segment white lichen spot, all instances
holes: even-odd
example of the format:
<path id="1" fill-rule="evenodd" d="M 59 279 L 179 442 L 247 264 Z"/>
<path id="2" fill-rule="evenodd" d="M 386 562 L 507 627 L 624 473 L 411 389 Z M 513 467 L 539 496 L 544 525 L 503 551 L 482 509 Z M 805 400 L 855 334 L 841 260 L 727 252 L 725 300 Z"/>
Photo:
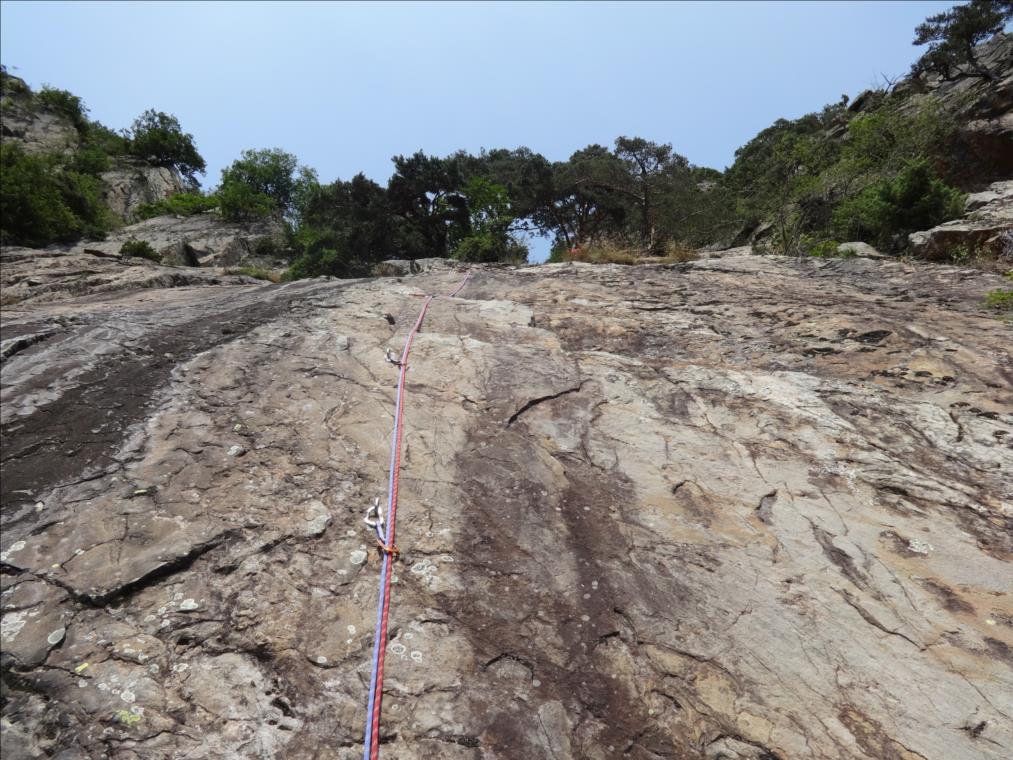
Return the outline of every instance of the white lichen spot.
<path id="1" fill-rule="evenodd" d="M 315 658 L 316 663 L 322 665 L 326 664 L 328 659 L 324 656 L 320 655 Z"/>
<path id="2" fill-rule="evenodd" d="M 536 688 L 540 687 L 541 683 L 538 679 L 534 679 L 533 681 L 532 679 L 532 686 Z"/>
<path id="3" fill-rule="evenodd" d="M 8 643 L 14 640 L 25 625 L 25 619 L 26 615 L 25 611 L 15 611 L 3 616 L 0 620 L 0 640 Z"/>
<path id="4" fill-rule="evenodd" d="M 160 667 L 157 663 L 153 663 L 148 666 L 148 671 L 152 674 L 156 674 L 160 671 Z"/>
<path id="5" fill-rule="evenodd" d="M 172 666 L 172 671 L 176 673 L 182 673 L 186 671 L 189 667 L 188 663 L 178 663 Z"/>
<path id="6" fill-rule="evenodd" d="M 26 541 L 20 540 L 15 542 L 5 551 L 0 554 L 0 561 L 6 561 L 12 553 L 16 553 L 24 549 L 26 545 Z"/>
<path id="7" fill-rule="evenodd" d="M 347 629 L 349 635 L 354 636 L 356 633 L 356 627 L 353 625 L 349 625 L 348 624 Z"/>
<path id="8" fill-rule="evenodd" d="M 908 546 L 909 550 L 915 553 L 927 555 L 933 550 L 933 546 L 930 544 L 917 539 L 910 539 L 908 542 Z"/>
<path id="9" fill-rule="evenodd" d="M 85 679 L 80 679 L 77 684 L 79 688 L 83 688 L 87 687 L 88 683 L 89 682 Z"/>
<path id="10" fill-rule="evenodd" d="M 355 565 L 359 565 L 363 564 L 366 560 L 367 556 L 367 552 L 361 549 L 357 549 L 352 551 L 349 557 L 350 562 Z"/>
<path id="11" fill-rule="evenodd" d="M 597 590 L 599 585 L 598 581 L 594 579 L 591 583 L 591 585 L 592 589 Z"/>
<path id="12" fill-rule="evenodd" d="M 47 643 L 54 646 L 62 641 L 65 635 L 66 631 L 65 627 L 61 626 L 50 633 L 47 637 Z"/>
<path id="13" fill-rule="evenodd" d="M 410 655 L 412 660 L 418 663 L 422 663 L 423 656 L 421 652 L 417 650 L 413 650 Z"/>
<path id="14" fill-rule="evenodd" d="M 173 601 L 179 601 L 183 599 L 185 595 L 181 592 L 176 592 L 173 596 Z"/>
<path id="15" fill-rule="evenodd" d="M 136 698 L 135 694 L 131 691 L 124 689 L 120 694 L 120 699 L 125 702 L 129 704 L 134 702 Z"/>
<path id="16" fill-rule="evenodd" d="M 589 616 L 585 614 L 586 615 L 582 615 L 580 619 L 584 622 L 588 622 L 590 619 L 590 617 Z"/>
<path id="17" fill-rule="evenodd" d="M 404 655 L 407 650 L 403 644 L 397 642 L 393 642 L 390 646 L 392 652 L 397 655 Z"/>
<path id="18" fill-rule="evenodd" d="M 179 603 L 179 611 L 193 611 L 199 609 L 199 604 L 192 598 L 188 598 Z"/>

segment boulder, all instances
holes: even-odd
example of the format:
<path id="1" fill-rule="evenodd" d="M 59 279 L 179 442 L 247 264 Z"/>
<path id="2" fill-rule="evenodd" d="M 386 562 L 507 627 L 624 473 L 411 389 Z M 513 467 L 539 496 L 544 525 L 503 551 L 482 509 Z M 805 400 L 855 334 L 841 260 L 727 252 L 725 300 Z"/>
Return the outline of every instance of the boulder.
<path id="1" fill-rule="evenodd" d="M 962 249 L 967 253 L 982 252 L 1013 262 L 1013 181 L 994 182 L 986 191 L 970 195 L 967 200 L 968 213 L 964 217 L 941 224 L 929 230 L 912 233 L 908 236 L 909 245 L 914 255 L 931 260 L 950 259 L 957 250 Z"/>
<path id="2" fill-rule="evenodd" d="M 464 269 L 465 265 L 453 259 L 439 258 L 423 258 L 410 260 L 404 259 L 394 259 L 386 260 L 377 264 L 373 268 L 374 276 L 384 277 L 397 276 Z"/>

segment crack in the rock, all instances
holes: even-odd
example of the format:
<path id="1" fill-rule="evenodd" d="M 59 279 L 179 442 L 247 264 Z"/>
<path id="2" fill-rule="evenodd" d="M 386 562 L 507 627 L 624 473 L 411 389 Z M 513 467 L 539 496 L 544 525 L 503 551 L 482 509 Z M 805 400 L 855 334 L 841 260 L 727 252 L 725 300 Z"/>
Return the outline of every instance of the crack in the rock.
<path id="1" fill-rule="evenodd" d="M 508 429 L 523 414 L 539 404 L 559 398 L 566 395 L 579 392 L 586 382 L 582 380 L 578 385 L 568 388 L 557 393 L 539 397 L 531 400 L 526 403 L 510 416 L 505 425 Z"/>

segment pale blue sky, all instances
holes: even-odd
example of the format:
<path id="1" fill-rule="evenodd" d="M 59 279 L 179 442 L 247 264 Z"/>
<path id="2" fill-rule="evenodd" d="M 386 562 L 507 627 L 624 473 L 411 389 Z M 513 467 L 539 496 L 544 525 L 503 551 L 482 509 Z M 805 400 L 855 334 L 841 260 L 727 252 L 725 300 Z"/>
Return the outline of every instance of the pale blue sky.
<path id="1" fill-rule="evenodd" d="M 443 155 L 460 148 L 527 146 L 555 161 L 590 143 L 611 144 L 617 135 L 635 135 L 671 144 L 694 163 L 722 169 L 732 161 L 735 149 L 779 117 L 795 117 L 875 84 L 881 74 L 903 74 L 919 53 L 910 43 L 915 25 L 951 2 L 492 3 L 34 2 L 0 2 L 0 60 L 36 88 L 45 82 L 81 95 L 97 120 L 113 128 L 125 127 L 149 106 L 177 115 L 209 164 L 204 186 L 216 185 L 221 170 L 245 148 L 282 147 L 318 170 L 321 180 L 347 179 L 359 171 L 383 183 L 390 176 L 390 156 L 417 150 Z"/>

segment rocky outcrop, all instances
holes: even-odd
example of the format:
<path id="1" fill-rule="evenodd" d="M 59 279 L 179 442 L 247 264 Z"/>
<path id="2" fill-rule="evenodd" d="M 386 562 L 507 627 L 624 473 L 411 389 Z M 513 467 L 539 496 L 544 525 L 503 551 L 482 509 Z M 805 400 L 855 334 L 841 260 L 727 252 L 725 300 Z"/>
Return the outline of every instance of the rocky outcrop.
<path id="1" fill-rule="evenodd" d="M 374 276 L 386 277 L 457 270 L 467 270 L 467 265 L 450 259 L 438 258 L 423 258 L 414 260 L 398 259 L 386 260 L 377 264 L 373 268 Z"/>
<path id="2" fill-rule="evenodd" d="M 510 269 L 477 268 L 460 297 L 433 301 L 410 362 L 396 573 L 381 733 L 386 758 L 633 758 L 997 760 L 1013 754 L 1013 565 L 1011 328 L 984 312 L 980 297 L 1002 279 L 960 268 L 862 259 L 813 260 L 730 256 L 676 265 L 641 267 L 558 265 Z M 360 757 L 379 558 L 361 516 L 384 490 L 395 377 L 383 350 L 399 347 L 425 293 L 449 292 L 462 274 L 450 271 L 386 279 L 139 291 L 5 310 L 4 337 L 22 342 L 3 362 L 2 576 L 5 758 Z"/>
<path id="3" fill-rule="evenodd" d="M 187 217 L 159 216 L 130 225 L 109 236 L 106 241 L 87 243 L 87 248 L 112 254 L 117 253 L 126 240 L 138 240 L 148 242 L 163 258 L 163 263 L 191 266 L 224 266 L 254 265 L 272 268 L 288 264 L 274 253 L 276 245 L 265 247 L 261 243 L 280 240 L 282 233 L 281 225 L 273 221 L 238 223 L 225 221 L 215 211 Z"/>
<path id="4" fill-rule="evenodd" d="M 137 159 L 121 158 L 113 169 L 101 175 L 103 186 L 103 201 L 117 216 L 126 221 L 132 222 L 137 220 L 137 212 L 140 206 L 156 202 L 190 189 L 177 170 L 153 165 Z"/>
<path id="5" fill-rule="evenodd" d="M 4 143 L 18 145 L 26 152 L 35 154 L 60 153 L 72 158 L 82 146 L 81 134 L 69 117 L 49 106 L 34 93 L 23 80 L 4 71 L 1 78 L 3 103 L 0 137 Z M 117 217 L 128 223 L 136 221 L 138 208 L 143 204 L 156 202 L 177 193 L 191 189 L 176 169 L 152 165 L 145 161 L 127 156 L 114 157 L 112 168 L 100 174 L 103 201 Z"/>
<path id="6" fill-rule="evenodd" d="M 0 76 L 0 96 L 3 100 L 0 122 L 0 137 L 4 142 L 13 141 L 20 145 L 27 153 L 71 153 L 77 150 L 80 142 L 79 134 L 69 119 L 48 109 L 40 108 L 36 102 L 30 89 L 24 80 L 5 71 Z"/>
<path id="7" fill-rule="evenodd" d="M 54 301 L 127 290 L 169 288 L 258 282 L 252 278 L 222 274 L 221 270 L 159 265 L 142 258 L 124 257 L 85 246 L 78 246 L 69 250 L 35 249 L 12 247 L 0 249 L 0 302 L 4 307 Z"/>
<path id="8" fill-rule="evenodd" d="M 998 78 L 993 82 L 978 76 L 959 76 L 947 81 L 937 75 L 923 74 L 907 81 L 897 90 L 898 94 L 914 93 L 910 101 L 913 108 L 920 104 L 918 93 L 929 95 L 956 116 L 959 130 L 949 149 L 950 164 L 947 174 L 950 181 L 966 189 L 979 189 L 991 182 L 1013 177 L 1013 114 L 1013 34 L 1002 33 L 977 48 L 977 54 L 982 66 Z"/>
<path id="9" fill-rule="evenodd" d="M 102 241 L 93 241 L 65 247 L 53 246 L 43 250 L 18 247 L 0 249 L 0 285 L 3 289 L 2 304 L 50 301 L 121 290 L 219 284 L 238 281 L 222 275 L 222 267 L 255 266 L 270 269 L 284 268 L 288 263 L 276 256 L 271 245 L 265 250 L 261 242 L 275 240 L 281 233 L 280 225 L 271 222 L 240 224 L 225 222 L 215 213 L 187 217 L 160 216 L 125 227 Z M 146 241 L 161 257 L 161 265 L 139 258 L 120 257 L 121 246 L 128 240 Z"/>
<path id="10" fill-rule="evenodd" d="M 910 248 L 915 255 L 931 260 L 949 259 L 959 251 L 966 255 L 979 253 L 995 257 L 1013 267 L 1013 181 L 992 183 L 988 190 L 968 196 L 966 204 L 967 213 L 963 218 L 944 223 L 929 230 L 912 233 L 908 238 Z"/>

